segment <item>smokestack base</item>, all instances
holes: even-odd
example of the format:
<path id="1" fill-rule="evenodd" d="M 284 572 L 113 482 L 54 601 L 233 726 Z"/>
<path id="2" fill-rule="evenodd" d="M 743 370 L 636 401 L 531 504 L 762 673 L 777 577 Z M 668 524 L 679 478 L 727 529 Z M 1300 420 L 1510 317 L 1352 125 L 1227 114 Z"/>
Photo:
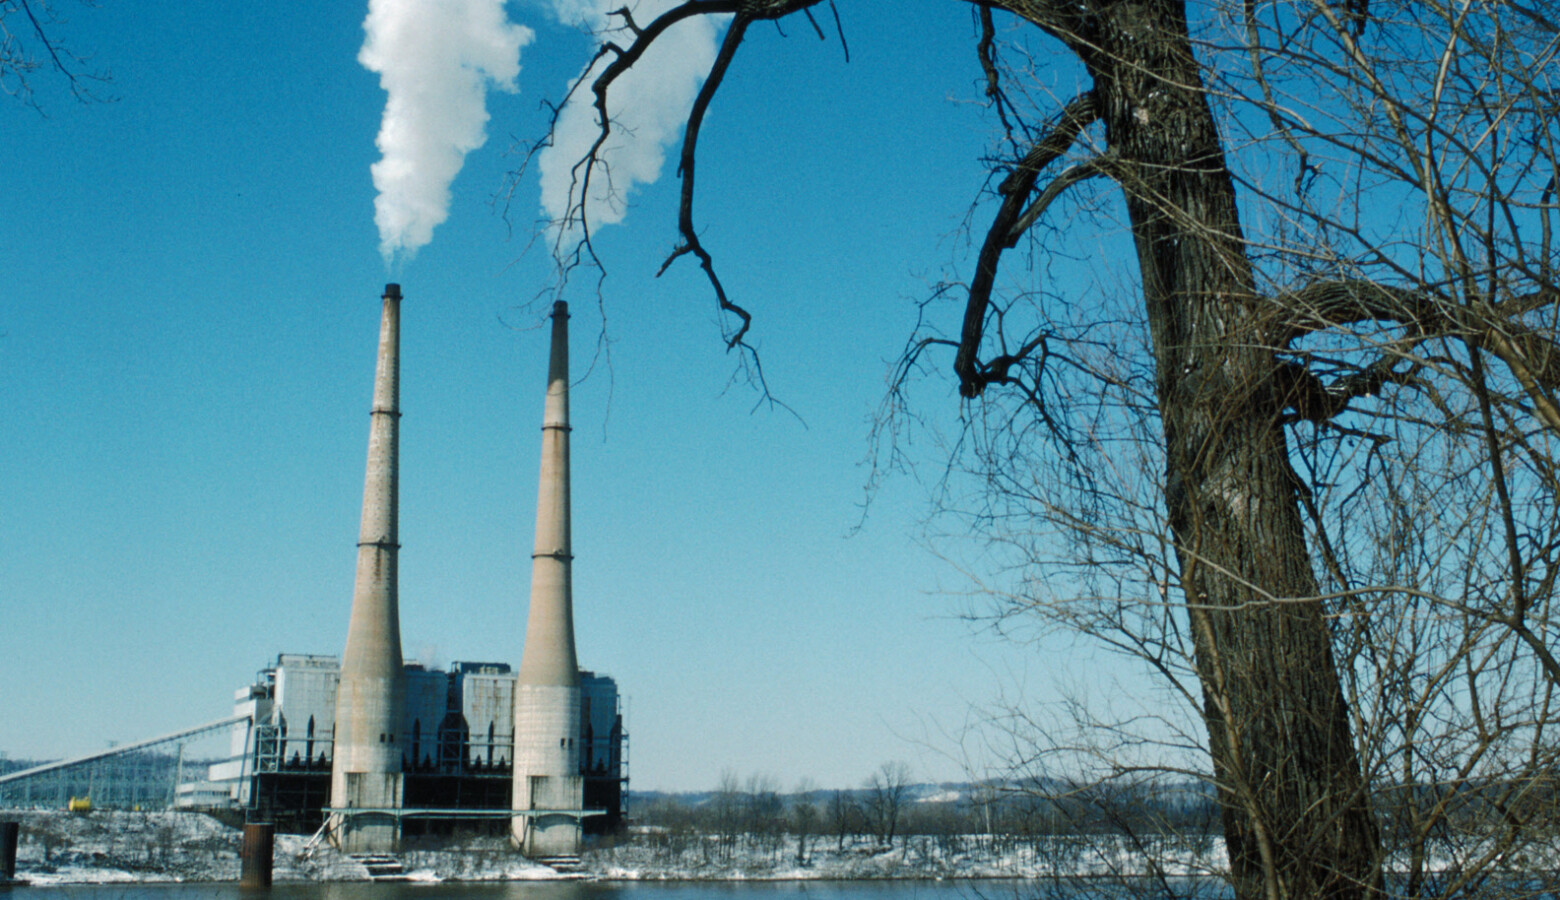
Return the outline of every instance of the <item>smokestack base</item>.
<path id="1" fill-rule="evenodd" d="M 397 283 L 386 283 L 383 299 L 394 299 L 398 300 L 402 299 L 400 285 Z"/>

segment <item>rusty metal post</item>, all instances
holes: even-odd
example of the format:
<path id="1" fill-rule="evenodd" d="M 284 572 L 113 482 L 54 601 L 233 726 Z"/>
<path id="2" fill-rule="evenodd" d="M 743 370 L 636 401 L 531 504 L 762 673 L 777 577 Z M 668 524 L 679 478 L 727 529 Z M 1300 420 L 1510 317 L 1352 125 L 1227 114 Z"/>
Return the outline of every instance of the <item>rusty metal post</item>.
<path id="1" fill-rule="evenodd" d="M 241 849 L 241 868 L 239 884 L 241 888 L 269 888 L 272 883 L 274 836 L 274 825 L 270 823 L 248 823 L 244 827 Z"/>
<path id="2" fill-rule="evenodd" d="M 0 881 L 7 881 L 15 878 L 17 849 L 19 836 L 19 823 L 15 821 L 0 821 Z"/>

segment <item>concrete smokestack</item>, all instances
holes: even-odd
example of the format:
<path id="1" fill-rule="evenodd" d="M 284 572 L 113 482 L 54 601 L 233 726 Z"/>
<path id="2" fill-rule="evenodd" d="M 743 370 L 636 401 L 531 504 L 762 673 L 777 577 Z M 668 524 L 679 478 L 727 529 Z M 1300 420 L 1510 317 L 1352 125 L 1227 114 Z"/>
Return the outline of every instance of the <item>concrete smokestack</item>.
<path id="1" fill-rule="evenodd" d="M 580 692 L 572 617 L 569 440 L 567 304 L 554 303 L 551 348 L 544 416 L 531 592 L 526 637 L 515 692 L 514 804 L 513 837 L 523 853 L 534 858 L 578 853 L 583 796 L 579 762 Z"/>
<path id="2" fill-rule="evenodd" d="M 401 726 L 404 686 L 398 612 L 398 468 L 400 287 L 389 283 L 384 292 L 355 583 L 347 642 L 342 658 L 336 713 L 332 769 L 331 800 L 338 844 L 350 852 L 381 852 L 394 849 L 400 835 L 396 817 L 386 813 L 343 813 L 348 809 L 383 810 L 400 808 L 402 795 Z"/>

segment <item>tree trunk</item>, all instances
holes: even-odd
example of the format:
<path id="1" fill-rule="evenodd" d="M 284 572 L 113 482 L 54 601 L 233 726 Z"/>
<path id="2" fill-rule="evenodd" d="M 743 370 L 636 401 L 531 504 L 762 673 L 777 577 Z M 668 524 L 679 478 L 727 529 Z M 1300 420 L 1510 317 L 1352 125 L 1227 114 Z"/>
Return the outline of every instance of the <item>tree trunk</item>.
<path id="1" fill-rule="evenodd" d="M 1183 4 L 1166 0 L 1096 3 L 1075 34 L 1062 36 L 1093 73 L 1116 177 L 1124 190 L 1141 271 L 1157 369 L 1157 390 L 1167 445 L 1166 501 L 1195 637 L 1196 663 L 1204 691 L 1204 710 L 1236 893 L 1243 898 L 1364 897 L 1380 887 L 1379 839 L 1354 744 L 1300 515 L 1297 481 L 1289 464 L 1273 342 L 1286 311 L 1263 305 L 1243 243 L 1232 182 L 1192 51 Z"/>

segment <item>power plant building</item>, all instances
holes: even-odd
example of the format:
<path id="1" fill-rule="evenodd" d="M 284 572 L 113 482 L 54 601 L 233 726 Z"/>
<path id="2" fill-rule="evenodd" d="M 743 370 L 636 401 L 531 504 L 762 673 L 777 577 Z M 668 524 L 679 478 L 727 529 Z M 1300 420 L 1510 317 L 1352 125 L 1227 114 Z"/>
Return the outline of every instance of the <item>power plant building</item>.
<path id="1" fill-rule="evenodd" d="M 464 819 L 508 820 L 503 811 L 512 809 L 515 671 L 506 663 L 455 662 L 447 670 L 429 669 L 418 663 L 403 663 L 405 685 L 400 770 L 403 781 L 401 831 L 410 834 L 449 830 Z M 209 801 L 219 789 L 225 805 L 240 807 L 257 820 L 273 821 L 287 830 L 304 831 L 319 828 L 329 798 L 340 661 L 334 656 L 283 654 L 258 674 L 254 683 L 235 692 L 234 714 L 253 718 L 232 728 L 229 760 L 211 766 L 203 796 Z M 605 813 L 585 820 L 586 832 L 608 832 L 621 824 L 627 775 L 626 738 L 616 682 L 610 677 L 581 670 L 577 772 L 582 784 L 585 807 Z"/>
<path id="2" fill-rule="evenodd" d="M 573 622 L 567 305 L 554 303 L 544 408 L 529 609 L 519 670 L 498 662 L 457 662 L 442 671 L 404 660 L 401 649 L 398 582 L 401 287 L 387 284 L 382 303 L 354 587 L 345 648 L 341 656 L 282 653 L 234 696 L 233 716 L 126 747 L 0 776 L 29 799 L 36 778 L 53 778 L 43 790 L 61 796 L 84 774 L 90 780 L 109 756 L 122 768 L 126 754 L 230 729 L 228 757 L 208 767 L 207 780 L 182 784 L 183 750 L 165 766 L 173 778 L 154 791 L 124 777 L 131 789 L 107 795 L 135 806 L 153 794 L 177 806 L 240 808 L 251 821 L 270 821 L 285 831 L 321 830 L 348 852 L 379 853 L 394 850 L 403 834 L 440 833 L 482 822 L 533 858 L 567 863 L 579 851 L 582 833 L 614 831 L 622 821 L 627 781 L 626 737 L 616 681 L 578 667 Z"/>
<path id="3" fill-rule="evenodd" d="M 622 723 L 614 681 L 577 668 L 572 611 L 567 305 L 554 303 L 544 408 L 532 580 L 525 643 L 518 673 L 501 663 L 457 663 L 447 671 L 433 671 L 402 659 L 399 625 L 398 556 L 401 290 L 389 283 L 382 304 L 355 581 L 345 650 L 340 658 L 284 654 L 236 697 L 235 714 L 246 718 L 242 734 L 235 730 L 232 759 L 211 769 L 211 782 L 231 784 L 231 797 L 255 815 L 293 828 L 321 822 L 339 847 L 356 853 L 393 851 L 402 834 L 471 819 L 503 822 L 520 851 L 535 858 L 569 858 L 579 851 L 583 830 L 615 827 L 621 816 L 624 776 Z"/>

